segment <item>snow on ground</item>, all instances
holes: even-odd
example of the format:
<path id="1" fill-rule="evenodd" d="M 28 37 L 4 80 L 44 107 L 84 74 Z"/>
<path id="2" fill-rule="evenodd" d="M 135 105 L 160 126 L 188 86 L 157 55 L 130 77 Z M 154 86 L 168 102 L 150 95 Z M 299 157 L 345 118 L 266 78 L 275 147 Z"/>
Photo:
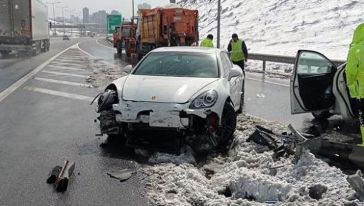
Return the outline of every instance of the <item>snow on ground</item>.
<path id="1" fill-rule="evenodd" d="M 222 44 L 223 48 L 226 48 L 232 33 L 236 33 L 245 40 L 250 51 L 255 53 L 276 54 L 280 54 L 294 56 L 298 49 L 312 49 L 320 51 L 332 58 L 345 59 L 348 47 L 351 41 L 353 31 L 358 24 L 364 22 L 364 17 L 362 14 L 364 7 L 364 1 L 352 0 L 320 0 L 316 1 L 306 0 L 258 0 L 254 1 L 236 0 L 222 0 L 221 30 Z M 199 25 L 200 37 L 203 38 L 209 33 L 216 34 L 216 22 L 217 0 L 180 0 L 177 2 L 185 8 L 189 8 L 198 9 L 200 18 Z"/>
<path id="2" fill-rule="evenodd" d="M 353 32 L 357 25 L 364 22 L 364 17 L 362 14 L 364 7 L 364 1 L 352 0 L 320 0 L 316 1 L 306 0 L 258 0 L 254 1 L 238 0 L 221 0 L 222 4 L 221 15 L 221 47 L 226 49 L 230 40 L 232 33 L 236 33 L 246 42 L 249 52 L 256 53 L 295 56 L 298 49 L 308 49 L 318 51 L 333 59 L 346 59 L 347 51 L 351 42 Z M 204 38 L 211 33 L 216 37 L 217 17 L 217 0 L 179 0 L 178 2 L 183 8 L 199 9 L 199 25 L 200 39 Z M 292 69 L 292 65 L 279 65 L 272 63 L 266 66 L 268 72 L 288 74 Z M 248 62 L 248 68 L 255 70 L 262 70 L 261 62 Z"/>
<path id="3" fill-rule="evenodd" d="M 308 152 L 304 153 L 296 164 L 293 157 L 285 158 L 275 162 L 272 158 L 272 152 L 261 146 L 246 141 L 249 136 L 255 129 L 254 125 L 262 125 L 268 128 L 272 128 L 276 133 L 284 131 L 285 127 L 276 123 L 268 122 L 252 117 L 244 115 L 240 117 L 234 145 L 228 155 L 208 158 L 207 162 L 203 164 L 195 162 L 188 149 L 186 154 L 176 156 L 158 153 L 153 155 L 149 161 L 155 165 L 143 167 L 140 172 L 145 175 L 150 205 L 214 205 L 218 206 L 227 205 L 265 205 L 269 204 L 274 205 L 361 205 L 355 196 L 355 192 L 350 187 L 346 180 L 346 176 L 338 169 L 329 165 Z"/>
<path id="4" fill-rule="evenodd" d="M 127 75 L 127 73 L 123 72 L 123 66 L 121 65 L 112 65 L 108 63 L 101 59 L 95 59 L 91 57 L 89 57 L 87 67 L 94 72 L 86 79 L 86 82 L 91 84 L 93 87 L 98 88 L 102 90 L 111 82 L 123 76 Z"/>

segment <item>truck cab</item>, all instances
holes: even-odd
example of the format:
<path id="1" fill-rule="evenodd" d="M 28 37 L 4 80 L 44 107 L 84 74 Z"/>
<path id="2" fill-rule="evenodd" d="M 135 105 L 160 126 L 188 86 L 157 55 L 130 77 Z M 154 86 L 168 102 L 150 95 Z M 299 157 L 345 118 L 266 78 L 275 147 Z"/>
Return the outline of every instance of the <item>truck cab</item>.
<path id="1" fill-rule="evenodd" d="M 315 118 L 320 119 L 326 119 L 333 115 L 340 115 L 345 119 L 352 119 L 357 116 L 354 101 L 350 97 L 346 83 L 345 72 L 345 63 L 338 66 L 335 63 L 319 52 L 307 50 L 299 50 L 297 54 L 292 77 L 291 76 L 290 86 L 291 114 L 312 113 Z"/>

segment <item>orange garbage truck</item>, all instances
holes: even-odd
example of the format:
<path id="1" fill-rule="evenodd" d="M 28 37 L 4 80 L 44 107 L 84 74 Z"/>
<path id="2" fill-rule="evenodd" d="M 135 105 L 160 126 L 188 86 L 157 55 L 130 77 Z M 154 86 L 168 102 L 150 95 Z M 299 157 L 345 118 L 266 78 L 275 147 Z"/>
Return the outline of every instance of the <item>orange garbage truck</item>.
<path id="1" fill-rule="evenodd" d="M 198 11 L 180 8 L 155 8 L 153 9 L 143 9 L 139 10 L 139 21 L 138 26 L 139 34 L 137 40 L 137 50 L 139 59 L 150 51 L 154 49 L 154 48 L 170 46 L 190 46 L 197 43 L 199 38 L 198 29 Z"/>
<path id="2" fill-rule="evenodd" d="M 132 53 L 136 53 L 137 46 L 136 48 L 137 35 L 136 34 L 138 26 L 137 27 L 138 23 L 137 19 L 135 19 L 130 22 L 123 22 L 118 30 L 114 35 L 114 46 L 117 50 L 117 54 L 122 54 L 122 50 L 124 47 L 125 53 L 128 57 L 130 57 Z"/>

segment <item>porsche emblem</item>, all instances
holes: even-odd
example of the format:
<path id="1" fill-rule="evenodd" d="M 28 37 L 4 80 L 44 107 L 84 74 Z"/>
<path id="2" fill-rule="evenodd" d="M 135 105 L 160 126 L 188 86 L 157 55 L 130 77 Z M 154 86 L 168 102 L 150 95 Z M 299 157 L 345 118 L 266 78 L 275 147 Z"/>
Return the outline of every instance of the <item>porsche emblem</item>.
<path id="1" fill-rule="evenodd" d="M 152 100 L 156 100 L 156 96 L 152 96 L 151 98 Z"/>

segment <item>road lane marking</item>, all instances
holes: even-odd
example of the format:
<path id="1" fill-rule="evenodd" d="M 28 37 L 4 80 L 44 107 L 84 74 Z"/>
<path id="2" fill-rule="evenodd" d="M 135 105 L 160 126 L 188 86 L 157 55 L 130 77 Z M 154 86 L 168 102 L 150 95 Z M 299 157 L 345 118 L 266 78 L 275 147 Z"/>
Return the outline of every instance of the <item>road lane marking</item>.
<path id="1" fill-rule="evenodd" d="M 54 69 L 53 68 L 55 69 L 66 70 L 80 71 L 89 72 L 85 69 L 83 69 L 71 67 L 59 66 L 50 64 L 50 65 L 47 66 L 48 70 L 50 68 Z"/>
<path id="2" fill-rule="evenodd" d="M 272 84 L 285 87 L 290 87 L 290 85 L 278 83 L 273 82 L 269 81 L 263 81 L 262 79 L 258 79 L 247 77 L 246 79 L 250 80 L 257 81 L 265 83 Z"/>
<path id="3" fill-rule="evenodd" d="M 96 42 L 98 45 L 105 47 L 109 49 L 113 49 L 114 50 L 113 46 L 112 48 L 111 45 L 109 46 L 104 45 L 98 41 L 101 39 L 97 39 Z"/>
<path id="4" fill-rule="evenodd" d="M 23 89 L 30 91 L 46 94 L 50 95 L 63 97 L 72 99 L 88 101 L 91 102 L 94 98 L 87 96 L 70 93 L 57 91 L 55 90 L 51 90 L 37 87 L 25 86 Z"/>
<path id="5" fill-rule="evenodd" d="M 78 74 L 67 73 L 61 72 L 52 71 L 44 70 L 46 71 L 42 71 L 42 73 L 52 74 L 56 75 L 71 76 L 76 77 L 87 78 L 90 76 L 86 75 L 82 75 Z"/>
<path id="6" fill-rule="evenodd" d="M 95 59 L 101 59 L 91 54 L 80 48 L 79 44 L 78 42 L 77 46 L 80 51 L 89 56 Z M 102 62 L 110 66 L 117 66 L 117 65 L 110 63 L 104 60 L 102 60 Z"/>
<path id="7" fill-rule="evenodd" d="M 0 102 L 1 102 L 8 96 L 20 87 L 26 82 L 30 79 L 35 75 L 41 71 L 51 62 L 64 53 L 70 49 L 78 45 L 76 44 L 75 44 L 71 46 L 62 51 L 40 65 L 23 77 L 11 85 L 6 89 L 0 93 Z"/>
<path id="8" fill-rule="evenodd" d="M 92 88 L 92 85 L 88 84 L 79 83 L 75 82 L 65 81 L 52 79 L 46 78 L 35 77 L 34 79 L 40 81 L 42 81 L 52 83 L 68 85 L 72 86 L 76 86 L 83 87 Z"/>

